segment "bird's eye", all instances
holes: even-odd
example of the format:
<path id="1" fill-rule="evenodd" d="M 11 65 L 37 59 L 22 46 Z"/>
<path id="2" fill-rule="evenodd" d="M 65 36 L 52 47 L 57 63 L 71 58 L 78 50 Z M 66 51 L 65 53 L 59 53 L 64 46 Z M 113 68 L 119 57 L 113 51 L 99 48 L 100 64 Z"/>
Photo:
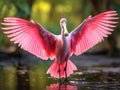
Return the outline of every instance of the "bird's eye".
<path id="1" fill-rule="evenodd" d="M 68 33 L 63 34 L 66 36 L 68 36 Z"/>
<path id="2" fill-rule="evenodd" d="M 65 23 L 66 21 L 67 20 L 62 20 L 61 23 Z"/>

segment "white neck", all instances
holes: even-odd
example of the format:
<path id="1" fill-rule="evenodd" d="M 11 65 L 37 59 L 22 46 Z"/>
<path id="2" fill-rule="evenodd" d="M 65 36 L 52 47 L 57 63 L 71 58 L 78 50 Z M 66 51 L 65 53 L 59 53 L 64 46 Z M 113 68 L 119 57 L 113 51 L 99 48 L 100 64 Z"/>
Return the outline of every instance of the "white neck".
<path id="1" fill-rule="evenodd" d="M 66 35 L 64 34 L 68 34 L 67 27 L 66 28 L 66 23 L 63 23 L 61 26 L 61 35 L 64 36 Z"/>

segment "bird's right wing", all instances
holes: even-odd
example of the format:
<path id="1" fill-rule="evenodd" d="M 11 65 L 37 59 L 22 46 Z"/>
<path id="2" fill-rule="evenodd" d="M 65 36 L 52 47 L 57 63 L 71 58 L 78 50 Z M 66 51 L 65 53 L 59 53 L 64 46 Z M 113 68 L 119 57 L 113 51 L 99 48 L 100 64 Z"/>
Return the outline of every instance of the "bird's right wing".
<path id="1" fill-rule="evenodd" d="M 86 51 L 87 50 L 103 40 L 103 38 L 109 36 L 107 35 L 111 34 L 111 30 L 112 32 L 116 26 L 116 19 L 118 19 L 118 13 L 117 15 L 116 11 L 106 11 L 108 12 L 104 12 L 96 16 L 92 17 L 89 16 L 88 18 L 84 20 L 82 24 L 80 25 L 70 33 L 70 36 L 69 34 L 71 45 L 70 43 L 71 47 L 71 54 L 74 53 L 75 55 L 79 55 Z"/>
<path id="2" fill-rule="evenodd" d="M 10 39 L 12 41 L 15 43 L 16 43 L 22 48 L 27 51 L 28 51 L 33 54 L 43 59 L 47 60 L 49 58 L 54 58 L 55 56 L 55 46 L 56 44 L 57 36 L 51 33 L 46 30 L 39 24 L 33 21 L 34 22 L 30 22 L 26 20 L 18 18 L 10 17 L 6 17 L 8 18 L 4 18 L 4 22 L 1 24 L 5 26 L 1 29 L 3 29 L 5 34 L 7 34 L 7 35 Z"/>

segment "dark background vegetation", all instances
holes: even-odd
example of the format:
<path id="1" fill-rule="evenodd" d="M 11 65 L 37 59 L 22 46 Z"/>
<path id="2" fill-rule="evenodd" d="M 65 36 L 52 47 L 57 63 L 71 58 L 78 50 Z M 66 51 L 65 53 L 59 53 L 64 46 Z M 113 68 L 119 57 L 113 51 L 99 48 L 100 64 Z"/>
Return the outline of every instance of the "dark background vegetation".
<path id="1" fill-rule="evenodd" d="M 120 1 L 118 0 L 77 0 L 71 0 L 67 1 L 63 0 L 1 0 L 0 3 L 0 21 L 1 23 L 4 17 L 8 17 L 10 16 L 23 18 L 29 20 L 33 20 L 40 23 L 41 24 L 47 29 L 52 32 L 56 34 L 60 34 L 60 29 L 59 22 L 60 18 L 64 17 L 68 19 L 68 26 L 67 24 L 68 30 L 69 32 L 75 28 L 77 26 L 88 16 L 92 14 L 93 16 L 102 12 L 109 10 L 116 10 L 118 11 L 120 17 Z M 108 55 L 109 56 L 118 56 L 118 51 L 120 47 L 120 29 L 119 31 L 120 26 L 119 24 L 118 26 L 111 36 L 109 37 L 103 42 L 99 44 L 95 47 L 90 50 L 89 49 L 90 53 L 103 53 Z M 0 30 L 0 53 L 11 53 L 15 52 L 15 54 L 20 54 L 20 50 L 21 51 L 16 45 L 13 45 L 13 43 L 9 42 L 8 38 L 2 33 L 2 30 Z M 118 23 L 120 24 L 120 22 Z"/>

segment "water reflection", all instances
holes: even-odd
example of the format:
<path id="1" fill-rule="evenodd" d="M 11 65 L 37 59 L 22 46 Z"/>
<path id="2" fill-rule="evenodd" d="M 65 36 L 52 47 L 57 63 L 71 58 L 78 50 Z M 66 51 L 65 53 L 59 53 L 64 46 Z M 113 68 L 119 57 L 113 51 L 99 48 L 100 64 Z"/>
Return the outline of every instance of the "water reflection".
<path id="1" fill-rule="evenodd" d="M 12 66 L 0 65 L 0 90 L 16 90 L 16 77 L 17 79 L 16 74 L 16 69 Z"/>
<path id="2" fill-rule="evenodd" d="M 17 73 L 17 90 L 29 90 L 30 89 L 29 86 L 30 88 L 29 83 L 29 72 L 28 68 L 24 65 L 20 63 L 19 62 L 19 66 L 18 64 L 16 75 Z"/>
<path id="3" fill-rule="evenodd" d="M 24 65 L 19 64 L 17 67 L 10 65 L 0 63 L 0 90 L 120 90 L 120 68 L 113 68 L 111 69 L 110 67 L 104 68 L 102 68 L 103 71 L 97 69 L 97 71 L 96 72 L 96 68 L 91 69 L 93 70 L 87 68 L 83 69 L 82 74 L 80 72 L 82 68 L 78 69 L 79 70 L 70 77 L 69 78 L 69 84 L 62 84 L 60 85 L 56 82 L 58 82 L 58 79 L 51 78 L 50 76 L 46 74 L 47 69 L 49 65 L 49 64 L 45 63 L 47 64 L 41 63 L 39 64 L 28 68 Z M 108 68 L 110 70 L 107 72 Z M 94 73 L 93 71 L 94 69 Z M 116 73 L 115 71 L 116 69 Z M 104 71 L 106 72 L 103 72 Z"/>
<path id="4" fill-rule="evenodd" d="M 47 85 L 46 90 L 77 90 L 77 86 L 76 86 L 69 84 L 50 84 L 50 86 L 48 86 Z"/>

